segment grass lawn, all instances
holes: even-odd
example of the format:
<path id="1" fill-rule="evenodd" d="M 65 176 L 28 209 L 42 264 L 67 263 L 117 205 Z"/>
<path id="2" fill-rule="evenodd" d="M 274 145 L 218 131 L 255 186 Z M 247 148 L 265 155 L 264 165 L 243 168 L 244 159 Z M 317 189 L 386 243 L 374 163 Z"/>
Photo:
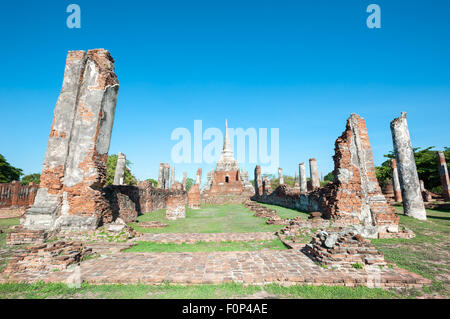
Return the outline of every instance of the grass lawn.
<path id="1" fill-rule="evenodd" d="M 374 239 L 370 241 L 381 251 L 385 254 L 385 259 L 394 262 L 400 267 L 421 275 L 432 280 L 433 280 L 433 287 L 424 289 L 425 294 L 438 295 L 446 297 L 450 297 L 450 227 L 450 212 L 434 210 L 427 210 L 427 221 L 421 221 L 404 215 L 402 207 L 397 207 L 397 212 L 400 216 L 400 224 L 405 226 L 414 231 L 416 237 L 412 239 Z"/>
<path id="2" fill-rule="evenodd" d="M 255 217 L 252 212 L 240 204 L 229 204 L 220 206 L 205 205 L 199 210 L 186 209 L 186 218 L 170 221 L 165 218 L 165 209 L 160 210 L 153 212 L 144 214 L 138 217 L 138 221 L 158 221 L 169 224 L 169 227 L 157 228 L 145 228 L 139 227 L 139 223 L 130 223 L 135 229 L 143 233 L 211 233 L 234 232 L 275 232 L 283 227 L 280 225 L 266 225 L 266 218 Z"/>
<path id="3" fill-rule="evenodd" d="M 0 219 L 0 230 L 2 231 L 0 234 L 0 272 L 6 267 L 10 256 L 12 253 L 12 248 L 7 246 L 6 245 L 6 235 L 9 230 L 7 229 L 13 225 L 17 225 L 21 222 L 19 222 L 19 218 L 14 218 L 2 219 L 4 218 Z"/>
<path id="4" fill-rule="evenodd" d="M 256 240 L 244 242 L 234 242 L 230 241 L 222 242 L 199 242 L 190 244 L 184 243 L 179 244 L 175 243 L 160 243 L 139 241 L 136 245 L 124 251 L 127 252 L 201 252 L 224 251 L 251 251 L 264 249 L 281 250 L 288 248 L 278 239 L 272 239 L 274 240 L 260 241 Z"/>
<path id="5" fill-rule="evenodd" d="M 276 210 L 279 216 L 284 219 L 291 219 L 300 216 L 304 219 L 308 219 L 309 215 L 309 213 L 292 209 L 270 204 L 258 203 L 261 205 L 267 207 L 267 208 Z"/>
<path id="6" fill-rule="evenodd" d="M 356 287 L 358 288 L 344 287 L 312 286 L 297 285 L 285 287 L 275 284 L 269 284 L 264 286 L 246 285 L 236 283 L 193 285 L 186 286 L 165 284 L 161 285 L 100 285 L 82 284 L 80 288 L 70 288 L 63 283 L 53 284 L 35 283 L 37 284 L 0 284 L 0 298 L 23 298 L 27 299 L 60 298 L 78 298 L 83 299 L 102 298 L 113 299 L 128 298 L 151 299 L 209 299 L 216 298 L 223 299 L 249 297 L 280 298 L 300 298 L 351 299 L 398 298 L 402 298 L 402 296 L 394 292 L 376 288 Z"/>

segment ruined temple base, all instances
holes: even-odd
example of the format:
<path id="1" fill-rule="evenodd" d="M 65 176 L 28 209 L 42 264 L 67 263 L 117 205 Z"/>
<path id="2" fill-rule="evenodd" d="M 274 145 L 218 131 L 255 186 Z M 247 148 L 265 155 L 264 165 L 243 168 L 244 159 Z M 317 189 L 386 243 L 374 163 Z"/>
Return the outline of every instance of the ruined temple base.
<path id="1" fill-rule="evenodd" d="M 168 197 L 167 202 L 166 214 L 166 218 L 170 220 L 175 220 L 181 218 L 185 218 L 186 216 L 186 193 L 184 192 L 178 192 L 180 193 L 175 193 L 172 195 Z"/>
<path id="2" fill-rule="evenodd" d="M 115 253 L 98 258 L 88 260 L 80 264 L 79 271 L 81 281 L 94 284 L 160 284 L 164 283 L 185 284 L 212 284 L 229 283 L 262 284 L 275 283 L 283 285 L 301 284 L 312 285 L 346 286 L 350 287 L 361 286 L 385 288 L 420 288 L 426 285 L 430 285 L 431 281 L 420 276 L 394 266 L 394 268 L 369 265 L 362 269 L 325 269 L 317 265 L 304 254 L 296 250 L 265 250 L 245 252 L 194 252 L 172 253 Z M 12 276 L 8 279 L 0 273 L 0 282 L 24 280 L 31 283 L 40 280 L 47 282 L 67 282 L 73 275 L 75 270 L 67 269 L 63 271 L 53 272 L 41 277 Z"/>
<path id="3" fill-rule="evenodd" d="M 321 265 L 335 267 L 353 267 L 356 265 L 363 267 L 366 265 L 372 265 L 385 266 L 384 255 L 380 252 L 371 244 L 369 240 L 363 238 L 362 236 L 351 231 L 335 232 L 329 232 L 321 231 L 315 235 L 310 243 L 306 245 L 302 251 L 311 258 L 321 264 Z"/>
<path id="4" fill-rule="evenodd" d="M 49 237 L 49 233 L 43 230 L 29 230 L 19 226 L 14 231 L 7 233 L 6 240 L 6 244 L 9 245 L 35 244 L 39 244 L 43 243 Z"/>

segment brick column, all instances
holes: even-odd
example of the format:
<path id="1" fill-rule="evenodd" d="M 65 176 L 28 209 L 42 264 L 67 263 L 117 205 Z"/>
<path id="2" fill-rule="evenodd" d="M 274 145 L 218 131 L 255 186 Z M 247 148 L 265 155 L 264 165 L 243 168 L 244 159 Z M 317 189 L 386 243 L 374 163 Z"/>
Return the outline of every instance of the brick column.
<path id="1" fill-rule="evenodd" d="M 402 202 L 401 188 L 400 185 L 399 178 L 398 174 L 397 163 L 395 159 L 391 159 L 391 165 L 392 179 L 394 195 L 394 200 L 397 202 Z"/>
<path id="2" fill-rule="evenodd" d="M 258 197 L 259 196 L 263 195 L 263 191 L 261 173 L 261 169 L 259 165 L 258 164 L 255 168 L 254 173 L 254 183 L 255 193 Z"/>
<path id="3" fill-rule="evenodd" d="M 12 191 L 11 206 L 18 206 L 19 204 L 19 194 L 21 183 L 17 181 L 14 181 L 10 184 L 12 185 L 11 189 Z"/>
<path id="4" fill-rule="evenodd" d="M 442 189 L 442 195 L 446 201 L 450 201 L 450 183 L 447 165 L 444 152 L 440 151 L 437 152 L 437 157 L 439 173 L 441 181 Z"/>
<path id="5" fill-rule="evenodd" d="M 406 112 L 402 112 L 400 117 L 393 120 L 390 124 L 392 135 L 395 155 L 398 166 L 399 179 L 402 193 L 403 205 L 405 215 L 413 217 L 420 220 L 426 220 L 426 213 L 422 196 L 420 186 L 415 160 L 408 127 L 407 123 Z"/>

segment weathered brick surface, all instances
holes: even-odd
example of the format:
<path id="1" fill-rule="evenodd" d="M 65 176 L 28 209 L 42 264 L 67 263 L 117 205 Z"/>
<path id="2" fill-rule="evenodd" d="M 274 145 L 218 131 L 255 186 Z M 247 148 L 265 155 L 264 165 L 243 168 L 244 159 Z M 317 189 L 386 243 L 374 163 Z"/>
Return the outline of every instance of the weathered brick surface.
<path id="1" fill-rule="evenodd" d="M 264 250 L 245 252 L 194 252 L 172 253 L 115 253 L 100 259 L 92 259 L 82 263 L 80 272 L 83 281 L 90 283 L 143 283 L 150 284 L 167 282 L 185 284 L 199 284 L 233 282 L 255 284 L 275 283 L 282 284 L 298 284 L 344 286 L 393 287 L 420 287 L 431 284 L 430 280 L 396 267 L 391 268 L 368 265 L 363 269 L 344 268 L 337 270 L 325 269 L 317 265 L 305 255 L 296 250 Z M 65 282 L 72 272 L 65 271 L 52 273 L 45 278 L 39 278 L 47 282 Z"/>
<path id="2" fill-rule="evenodd" d="M 45 231 L 41 230 L 30 230 L 19 227 L 11 232 L 7 233 L 6 238 L 6 245 L 20 245 L 25 244 L 42 243 L 46 240 L 48 235 Z"/>
<path id="3" fill-rule="evenodd" d="M 188 192 L 187 197 L 188 195 L 188 207 L 192 209 L 200 209 L 200 202 L 201 204 L 200 197 L 200 185 L 196 184 L 194 185 L 192 185 Z"/>
<path id="4" fill-rule="evenodd" d="M 22 185 L 19 181 L 15 181 L 11 183 L 0 183 L 0 208 L 11 207 L 18 207 L 29 206 L 33 204 L 36 193 L 39 186 L 31 182 L 29 185 Z"/>
<path id="5" fill-rule="evenodd" d="M 28 247 L 23 251 L 13 255 L 8 265 L 3 271 L 5 275 L 14 278 L 19 278 L 22 276 L 26 276 L 27 273 L 44 272 L 50 273 L 51 272 L 64 270 L 71 264 L 80 262 L 82 257 L 91 254 L 91 249 L 87 248 L 81 243 L 59 241 L 57 242 L 34 245 Z"/>
<path id="6" fill-rule="evenodd" d="M 119 85 L 114 70 L 114 61 L 109 52 L 103 49 L 96 49 L 87 51 L 72 51 L 68 53 L 62 89 L 56 105 L 46 153 L 41 174 L 41 183 L 32 208 L 26 212 L 25 227 L 32 229 L 43 229 L 47 230 L 62 229 L 93 229 L 101 222 L 106 223 L 113 220 L 112 212 L 107 201 L 102 192 L 106 177 L 106 167 Z"/>
<path id="7" fill-rule="evenodd" d="M 141 241 L 145 241 L 163 243 L 184 243 L 207 242 L 224 242 L 228 241 L 237 242 L 257 240 L 261 241 L 268 240 L 272 240 L 277 238 L 273 232 L 253 232 L 251 233 L 154 233 L 147 233 L 142 235 L 139 239 Z"/>
<path id="8" fill-rule="evenodd" d="M 314 236 L 311 242 L 304 247 L 303 251 L 315 261 L 319 262 L 322 265 L 340 267 L 351 267 L 358 262 L 361 265 L 386 265 L 383 253 L 380 252 L 371 244 L 369 240 L 363 238 L 362 236 L 350 231 L 336 232 L 327 232 L 321 231 Z"/>
<path id="9" fill-rule="evenodd" d="M 166 214 L 166 218 L 170 220 L 175 220 L 181 218 L 185 218 L 186 216 L 186 192 L 182 191 L 176 191 L 178 192 L 174 192 L 168 197 L 167 201 Z"/>

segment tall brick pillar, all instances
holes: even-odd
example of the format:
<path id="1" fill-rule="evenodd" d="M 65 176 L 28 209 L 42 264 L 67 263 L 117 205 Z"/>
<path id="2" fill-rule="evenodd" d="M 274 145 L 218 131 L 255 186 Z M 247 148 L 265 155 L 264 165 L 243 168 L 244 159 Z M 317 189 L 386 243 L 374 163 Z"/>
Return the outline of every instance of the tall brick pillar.
<path id="1" fill-rule="evenodd" d="M 102 194 L 102 190 L 106 177 L 106 167 L 119 85 L 117 78 L 114 72 L 114 61 L 108 51 L 103 49 L 96 49 L 87 51 L 69 51 L 67 58 L 62 88 L 54 112 L 54 116 L 42 169 L 40 187 L 36 195 L 33 206 L 27 211 L 24 226 L 30 229 L 41 229 L 45 230 L 62 229 L 72 229 L 76 230 L 96 228 L 100 221 L 107 222 L 112 219 L 112 214 L 109 204 Z"/>
<path id="2" fill-rule="evenodd" d="M 401 191 L 400 183 L 398 174 L 397 163 L 395 159 L 391 159 L 391 165 L 392 179 L 394 194 L 394 200 L 397 202 L 402 202 L 402 198 Z"/>
<path id="3" fill-rule="evenodd" d="M 256 196 L 260 196 L 263 195 L 263 191 L 261 173 L 261 168 L 258 164 L 255 168 L 254 173 L 254 184 L 255 192 Z"/>
<path id="4" fill-rule="evenodd" d="M 12 193 L 11 202 L 11 206 L 18 206 L 19 204 L 19 194 L 21 183 L 17 181 L 14 181 L 11 183 L 12 187 Z"/>
<path id="5" fill-rule="evenodd" d="M 320 187 L 320 183 L 319 178 L 317 164 L 317 160 L 313 158 L 311 158 L 310 160 L 309 158 L 310 171 L 311 185 L 313 190 L 318 188 Z"/>
<path id="6" fill-rule="evenodd" d="M 392 135 L 395 155 L 398 166 L 399 179 L 402 192 L 403 206 L 405 215 L 413 217 L 420 220 L 426 220 L 426 213 L 422 196 L 420 186 L 414 155 L 407 123 L 406 112 L 402 112 L 400 117 L 393 120 L 390 124 Z"/>
<path id="7" fill-rule="evenodd" d="M 299 164 L 299 174 L 300 192 L 302 193 L 306 193 L 307 191 L 307 183 L 306 172 L 305 163 L 303 162 Z"/>
<path id="8" fill-rule="evenodd" d="M 439 173 L 441 181 L 442 189 L 442 195 L 446 201 L 450 201 L 450 183 L 447 165 L 444 152 L 438 150 L 437 154 L 437 158 Z"/>
<path id="9" fill-rule="evenodd" d="M 183 172 L 183 176 L 182 185 L 184 191 L 186 191 L 186 185 L 187 177 L 187 173 L 185 172 Z"/>

